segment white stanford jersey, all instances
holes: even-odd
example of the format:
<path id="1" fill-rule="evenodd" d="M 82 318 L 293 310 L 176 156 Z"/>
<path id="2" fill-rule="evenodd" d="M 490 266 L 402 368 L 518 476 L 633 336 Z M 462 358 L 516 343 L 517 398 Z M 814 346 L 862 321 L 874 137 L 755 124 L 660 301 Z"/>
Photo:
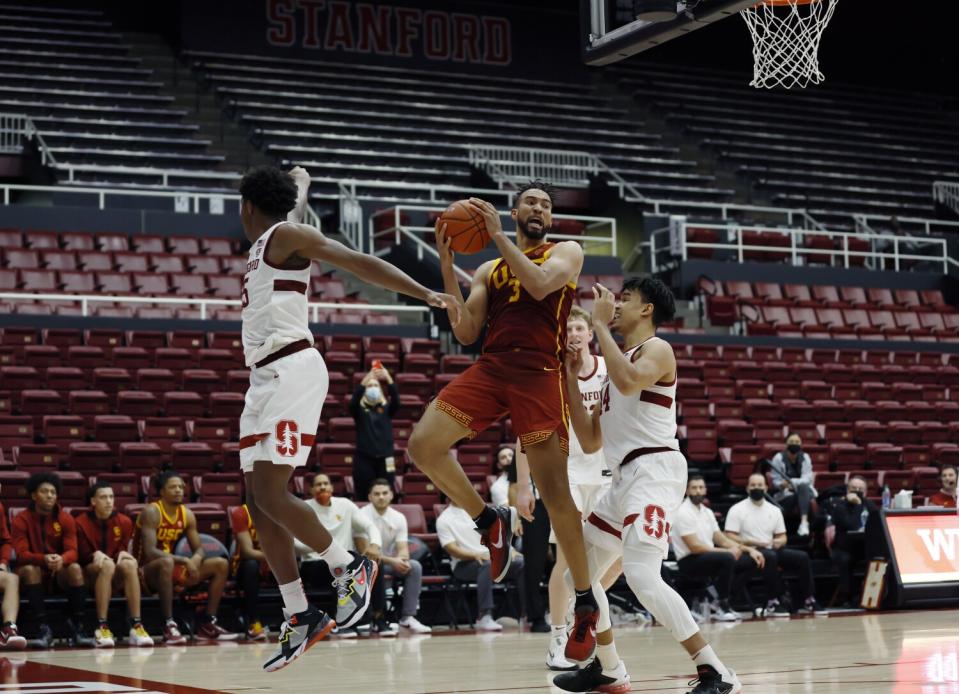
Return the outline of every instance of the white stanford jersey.
<path id="1" fill-rule="evenodd" d="M 251 247 L 242 292 L 242 338 L 246 365 L 251 367 L 272 353 L 289 344 L 304 339 L 313 344 L 313 337 L 309 329 L 307 295 L 309 288 L 311 263 L 308 259 L 297 269 L 284 269 L 271 265 L 266 258 L 270 241 L 278 226 L 286 222 L 279 222 L 267 230 Z"/>
<path id="2" fill-rule="evenodd" d="M 667 448 L 678 450 L 676 414 L 676 378 L 671 382 L 659 382 L 631 396 L 624 396 L 607 377 L 602 394 L 601 428 L 605 458 L 610 470 L 616 470 L 631 451 L 641 448 Z M 625 352 L 625 356 L 632 362 L 639 356 L 639 352 L 646 343 L 660 338 L 653 336 L 640 345 Z"/>
<path id="3" fill-rule="evenodd" d="M 589 454 L 584 453 L 572 427 L 570 427 L 569 438 L 568 476 L 571 484 L 582 485 L 594 485 L 603 484 L 610 480 L 602 450 Z M 599 404 L 604 383 L 607 377 L 607 369 L 603 357 L 590 355 L 594 366 L 592 373 L 587 377 L 579 377 L 578 383 L 583 405 L 589 415 Z"/>

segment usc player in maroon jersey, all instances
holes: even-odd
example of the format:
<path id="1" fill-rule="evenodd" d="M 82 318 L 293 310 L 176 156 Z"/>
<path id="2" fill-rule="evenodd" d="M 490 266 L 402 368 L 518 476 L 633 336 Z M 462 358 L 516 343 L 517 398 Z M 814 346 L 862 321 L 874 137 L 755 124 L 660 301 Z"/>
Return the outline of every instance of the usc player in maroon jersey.
<path id="1" fill-rule="evenodd" d="M 490 237 L 502 256 L 480 265 L 473 278 L 468 299 L 464 299 L 453 269 L 454 255 L 439 223 L 435 231 L 445 291 L 459 301 L 460 321 L 452 330 L 458 341 L 466 346 L 475 342 L 486 328 L 483 352 L 478 361 L 444 388 L 417 423 L 407 447 L 410 457 L 450 499 L 470 513 L 489 550 L 493 580 L 501 580 L 509 570 L 513 520 L 507 507 L 488 507 L 448 451 L 456 442 L 476 435 L 507 415 L 528 457 L 531 475 L 550 516 L 560 544 L 568 559 L 576 590 L 576 630 L 584 635 L 583 648 L 591 652 L 597 613 L 585 557 L 581 522 L 567 480 L 568 414 L 563 368 L 567 319 L 575 297 L 576 282 L 583 265 L 583 250 L 577 242 L 550 243 L 545 239 L 552 222 L 553 194 L 548 184 L 533 181 L 518 191 L 510 214 L 516 225 L 516 244 L 505 235 L 498 211 L 488 202 L 472 197 L 469 204 L 483 217 Z"/>

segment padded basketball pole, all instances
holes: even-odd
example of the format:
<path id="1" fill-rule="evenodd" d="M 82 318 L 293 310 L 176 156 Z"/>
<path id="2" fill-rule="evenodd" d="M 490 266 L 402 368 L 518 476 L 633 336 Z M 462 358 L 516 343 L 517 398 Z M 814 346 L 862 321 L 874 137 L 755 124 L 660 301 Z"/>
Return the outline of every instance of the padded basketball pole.
<path id="1" fill-rule="evenodd" d="M 744 9 L 755 4 L 756 0 L 702 0 L 689 9 L 677 14 L 674 19 L 661 22 L 645 22 L 638 20 L 609 32 L 605 31 L 605 6 L 602 0 L 581 0 L 580 16 L 583 60 L 587 65 L 600 66 L 616 62 L 735 14 Z"/>

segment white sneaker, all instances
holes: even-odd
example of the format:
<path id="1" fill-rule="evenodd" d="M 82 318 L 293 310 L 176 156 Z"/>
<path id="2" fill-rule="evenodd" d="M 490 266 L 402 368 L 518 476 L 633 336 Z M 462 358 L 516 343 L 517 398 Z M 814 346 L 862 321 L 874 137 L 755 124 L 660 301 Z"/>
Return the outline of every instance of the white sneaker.
<path id="1" fill-rule="evenodd" d="M 106 626 L 101 625 L 94 631 L 94 644 L 96 648 L 113 648 L 115 645 L 115 639 L 110 629 Z"/>
<path id="2" fill-rule="evenodd" d="M 807 537 L 809 534 L 809 525 L 808 521 L 802 521 L 799 526 L 797 530 L 797 535 L 801 537 Z"/>
<path id="3" fill-rule="evenodd" d="M 427 634 L 432 632 L 432 628 L 421 623 L 414 616 L 406 616 L 399 623 L 401 630 L 405 629 L 415 634 Z"/>
<path id="4" fill-rule="evenodd" d="M 486 614 L 476 623 L 475 627 L 477 631 L 503 631 L 503 626 L 494 620 L 490 614 Z"/>
<path id="5" fill-rule="evenodd" d="M 578 665 L 575 663 L 566 659 L 564 653 L 567 640 L 567 635 L 565 631 L 560 635 L 551 636 L 546 661 L 547 668 L 556 671 L 568 671 L 578 669 Z"/>
<path id="6" fill-rule="evenodd" d="M 137 624 L 139 625 L 130 628 L 128 639 L 129 645 L 139 647 L 146 647 L 153 646 L 154 642 L 151 636 L 146 631 L 142 624 Z"/>
<path id="7" fill-rule="evenodd" d="M 723 605 L 720 601 L 711 603 L 710 607 L 712 618 L 719 622 L 732 622 L 739 621 L 742 619 L 739 614 L 731 609 L 728 605 Z"/>

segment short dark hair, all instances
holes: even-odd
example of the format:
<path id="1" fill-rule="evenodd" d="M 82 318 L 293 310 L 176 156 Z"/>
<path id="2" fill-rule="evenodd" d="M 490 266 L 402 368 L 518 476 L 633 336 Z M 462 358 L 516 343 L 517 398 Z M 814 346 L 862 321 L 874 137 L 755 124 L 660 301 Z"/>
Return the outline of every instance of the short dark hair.
<path id="1" fill-rule="evenodd" d="M 551 203 L 555 204 L 556 190 L 550 183 L 540 180 L 531 180 L 520 186 L 517 190 L 513 201 L 519 201 L 524 193 L 534 189 L 541 190 L 546 193 Z"/>
<path id="2" fill-rule="evenodd" d="M 695 481 L 704 481 L 705 483 L 705 478 L 701 475 L 697 474 L 688 475 L 687 486 L 691 483 Z"/>
<path id="3" fill-rule="evenodd" d="M 46 483 L 51 484 L 55 489 L 59 498 L 62 488 L 61 478 L 56 473 L 44 471 L 33 473 L 28 479 L 26 483 L 26 490 L 29 496 L 38 490 L 40 486 Z"/>
<path id="4" fill-rule="evenodd" d="M 249 201 L 264 214 L 276 218 L 284 218 L 296 206 L 297 198 L 297 188 L 291 176 L 287 173 L 274 166 L 261 166 L 249 170 L 243 177 L 240 183 L 239 190 L 243 201 Z"/>
<path id="5" fill-rule="evenodd" d="M 92 502 L 92 500 L 100 489 L 112 489 L 112 486 L 108 481 L 100 480 L 91 485 L 86 494 L 86 501 L 88 505 Z"/>
<path id="6" fill-rule="evenodd" d="M 851 475 L 847 481 L 847 488 L 850 483 L 855 480 L 861 480 L 868 490 L 868 481 L 863 476 L 859 475 Z"/>
<path id="7" fill-rule="evenodd" d="M 955 465 L 951 463 L 946 463 L 940 466 L 940 476 L 942 472 L 948 469 L 951 469 L 959 475 L 959 468 Z"/>
<path id="8" fill-rule="evenodd" d="M 165 487 L 169 480 L 176 477 L 182 479 L 185 483 L 185 478 L 175 470 L 169 469 L 158 473 L 155 479 L 155 487 L 157 494 L 160 494 Z"/>
<path id="9" fill-rule="evenodd" d="M 375 478 L 370 485 L 370 490 L 376 486 L 387 486 L 392 492 L 392 486 L 388 480 L 384 478 Z"/>
<path id="10" fill-rule="evenodd" d="M 654 326 L 659 326 L 672 320 L 676 314 L 675 300 L 672 292 L 666 284 L 660 280 L 649 276 L 642 277 L 630 277 L 625 279 L 621 291 L 639 292 L 645 301 L 652 303 L 654 307 L 652 319 Z"/>

